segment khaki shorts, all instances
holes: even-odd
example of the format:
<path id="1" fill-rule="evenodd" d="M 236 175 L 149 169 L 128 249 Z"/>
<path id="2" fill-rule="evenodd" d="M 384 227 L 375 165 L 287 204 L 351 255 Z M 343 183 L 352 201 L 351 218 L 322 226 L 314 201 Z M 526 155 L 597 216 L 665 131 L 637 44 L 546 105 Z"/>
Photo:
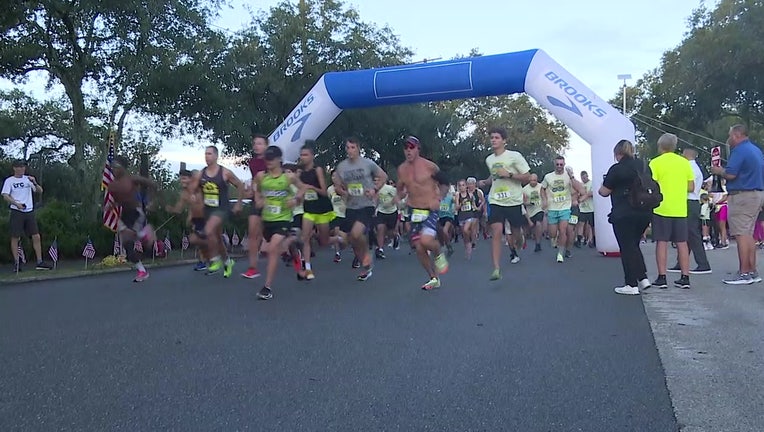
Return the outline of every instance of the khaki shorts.
<path id="1" fill-rule="evenodd" d="M 732 236 L 752 236 L 753 234 L 758 215 L 764 204 L 764 192 L 760 191 L 742 191 L 738 193 L 729 194 L 727 199 L 728 207 L 728 214 L 729 234 Z"/>

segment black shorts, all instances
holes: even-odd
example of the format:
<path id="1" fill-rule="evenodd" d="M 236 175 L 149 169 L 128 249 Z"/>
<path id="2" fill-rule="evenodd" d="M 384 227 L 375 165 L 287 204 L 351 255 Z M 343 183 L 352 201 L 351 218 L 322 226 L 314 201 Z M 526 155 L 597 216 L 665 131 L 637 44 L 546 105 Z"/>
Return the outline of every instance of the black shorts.
<path id="1" fill-rule="evenodd" d="M 23 236 L 31 236 L 39 234 L 39 230 L 35 216 L 34 211 L 26 212 L 10 209 L 10 218 L 9 222 L 10 228 L 10 235 L 14 238 L 19 238 Z"/>
<path id="2" fill-rule="evenodd" d="M 450 222 L 453 226 L 456 226 L 455 220 L 451 217 L 445 216 L 447 217 L 440 217 L 438 221 L 438 223 L 440 227 L 444 227 L 446 223 Z"/>
<path id="3" fill-rule="evenodd" d="M 688 238 L 688 225 L 686 217 L 665 217 L 654 214 L 652 220 L 652 238 L 656 241 L 673 242 L 677 243 L 686 242 Z"/>
<path id="4" fill-rule="evenodd" d="M 581 212 L 579 216 L 579 222 L 581 223 L 588 224 L 588 225 L 593 227 L 594 225 L 594 213 L 592 212 Z"/>
<path id="5" fill-rule="evenodd" d="M 349 230 L 353 230 L 352 229 L 356 222 L 363 224 L 366 229 L 373 227 L 373 223 L 375 208 L 373 207 L 366 207 L 358 209 L 354 209 L 346 208 L 346 218 Z"/>
<path id="6" fill-rule="evenodd" d="M 505 220 L 509 222 L 510 226 L 515 227 L 522 227 L 528 224 L 525 216 L 522 212 L 522 205 L 510 206 L 501 206 L 494 204 L 490 204 L 490 214 L 488 220 L 489 225 L 499 223 L 504 224 Z"/>
<path id="7" fill-rule="evenodd" d="M 131 230 L 137 233 L 145 227 L 147 223 L 147 218 L 142 208 L 135 208 L 131 209 L 123 208 L 118 225 L 118 231 L 121 232 L 127 230 Z"/>
<path id="8" fill-rule="evenodd" d="M 350 227 L 348 227 L 347 218 L 343 217 L 335 217 L 330 223 L 330 228 L 332 229 L 336 228 L 340 231 L 346 233 L 350 232 Z"/>
<path id="9" fill-rule="evenodd" d="M 270 241 L 274 235 L 281 235 L 285 237 L 289 236 L 292 226 L 292 222 L 287 221 L 283 221 L 269 222 L 263 221 L 263 236 L 266 241 Z"/>
<path id="10" fill-rule="evenodd" d="M 206 220 L 203 218 L 191 218 L 192 228 L 195 234 L 201 238 L 205 238 L 205 234 Z"/>
<path id="11" fill-rule="evenodd" d="M 392 230 L 397 226 L 398 218 L 398 212 L 391 213 L 389 214 L 378 212 L 374 220 L 375 225 L 385 225 L 388 230 Z"/>
<path id="12" fill-rule="evenodd" d="M 529 218 L 532 224 L 538 224 L 542 223 L 545 215 L 544 211 L 540 211 Z"/>
<path id="13" fill-rule="evenodd" d="M 293 215 L 293 219 L 291 227 L 294 229 L 302 229 L 303 215 L 304 214 L 300 214 L 296 215 Z"/>

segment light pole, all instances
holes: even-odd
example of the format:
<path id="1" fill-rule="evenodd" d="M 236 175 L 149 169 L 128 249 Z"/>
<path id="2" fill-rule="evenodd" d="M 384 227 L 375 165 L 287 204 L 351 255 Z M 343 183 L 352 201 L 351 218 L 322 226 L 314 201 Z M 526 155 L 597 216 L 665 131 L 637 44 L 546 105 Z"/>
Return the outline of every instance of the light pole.
<path id="1" fill-rule="evenodd" d="M 625 117 L 626 113 L 626 90 L 627 86 L 626 84 L 626 80 L 630 79 L 633 77 L 629 74 L 619 74 L 616 79 L 623 80 L 623 91 L 622 89 L 623 97 L 623 110 L 622 112 Z"/>

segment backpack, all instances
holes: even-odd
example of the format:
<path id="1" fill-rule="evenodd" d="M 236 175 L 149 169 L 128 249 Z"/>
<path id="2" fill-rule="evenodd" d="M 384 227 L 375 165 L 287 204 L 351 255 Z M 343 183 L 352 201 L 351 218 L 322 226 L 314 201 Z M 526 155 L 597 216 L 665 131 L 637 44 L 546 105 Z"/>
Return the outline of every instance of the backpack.
<path id="1" fill-rule="evenodd" d="M 641 172 L 637 171 L 634 179 L 628 193 L 628 200 L 632 208 L 639 210 L 651 211 L 659 206 L 663 199 L 659 184 L 653 179 L 651 173 L 646 169 L 647 165 L 643 161 L 643 168 Z"/>

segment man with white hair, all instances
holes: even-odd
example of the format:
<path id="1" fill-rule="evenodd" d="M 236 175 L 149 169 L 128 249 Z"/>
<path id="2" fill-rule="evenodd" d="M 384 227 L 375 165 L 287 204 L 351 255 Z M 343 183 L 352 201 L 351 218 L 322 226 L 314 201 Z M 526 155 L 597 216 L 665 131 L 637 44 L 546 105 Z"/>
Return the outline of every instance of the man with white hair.
<path id="1" fill-rule="evenodd" d="M 651 285 L 663 289 L 669 287 L 666 280 L 668 245 L 669 241 L 676 244 L 681 277 L 673 283 L 679 288 L 690 289 L 689 272 L 688 225 L 687 218 L 688 214 L 687 193 L 694 191 L 695 176 L 688 160 L 676 153 L 677 139 L 676 135 L 665 133 L 657 141 L 659 155 L 651 161 L 649 165 L 653 178 L 658 184 L 663 197 L 661 204 L 653 210 L 652 231 L 653 237 L 656 242 L 656 262 L 658 270 L 658 277 Z"/>

